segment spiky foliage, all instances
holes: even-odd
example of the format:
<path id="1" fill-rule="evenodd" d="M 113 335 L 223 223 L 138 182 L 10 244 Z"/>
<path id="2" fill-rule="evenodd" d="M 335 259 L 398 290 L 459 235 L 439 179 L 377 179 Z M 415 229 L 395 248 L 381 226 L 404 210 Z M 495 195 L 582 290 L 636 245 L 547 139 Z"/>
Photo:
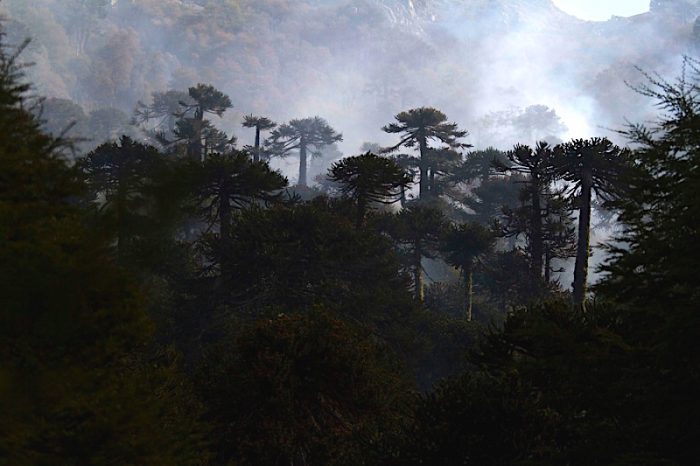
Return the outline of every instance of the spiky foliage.
<path id="1" fill-rule="evenodd" d="M 477 223 L 470 223 L 451 226 L 442 239 L 440 247 L 443 256 L 447 262 L 462 272 L 465 280 L 465 294 L 467 299 L 466 320 L 471 321 L 473 317 L 473 274 L 476 263 L 479 258 L 493 249 L 495 242 L 494 232 Z"/>
<path id="2" fill-rule="evenodd" d="M 298 150 L 299 158 L 299 175 L 297 184 L 301 186 L 307 186 L 307 162 L 308 150 L 312 150 L 312 155 L 319 155 L 322 148 L 327 145 L 342 141 L 342 134 L 338 133 L 322 118 L 317 116 L 308 118 L 292 120 L 288 123 L 282 125 L 273 131 L 268 141 L 266 149 L 273 156 L 285 157 Z"/>
<path id="3" fill-rule="evenodd" d="M 196 119 L 207 113 L 214 114 L 221 117 L 225 111 L 233 107 L 231 100 L 228 96 L 211 85 L 199 83 L 195 86 L 188 89 L 189 96 L 195 103 L 181 102 L 184 112 L 194 111 Z"/>
<path id="4" fill-rule="evenodd" d="M 281 189 L 287 185 L 287 181 L 279 172 L 271 170 L 266 163 L 251 161 L 244 152 L 234 151 L 223 154 L 214 154 L 208 157 L 201 165 L 192 167 L 192 192 L 200 206 L 200 216 L 211 226 L 217 224 L 222 239 L 228 238 L 233 212 L 244 208 L 256 201 L 270 203 L 281 199 Z"/>
<path id="5" fill-rule="evenodd" d="M 524 175 L 527 180 L 521 190 L 520 197 L 522 204 L 519 215 L 525 223 L 525 229 L 517 228 L 508 232 L 517 234 L 524 233 L 527 239 L 527 246 L 531 261 L 533 285 L 538 286 L 543 274 L 544 241 L 543 230 L 543 225 L 545 214 L 545 199 L 543 199 L 549 192 L 550 185 L 553 179 L 553 170 L 552 161 L 554 152 L 547 142 L 538 142 L 534 149 L 526 145 L 517 145 L 506 154 L 507 162 L 496 162 L 497 168 L 502 171 L 515 172 Z"/>
<path id="6" fill-rule="evenodd" d="M 201 161 L 207 148 L 202 141 L 207 138 L 219 141 L 223 139 L 219 131 L 214 129 L 208 120 L 204 119 L 205 114 L 209 113 L 221 117 L 226 110 L 233 107 L 230 98 L 225 94 L 210 85 L 201 83 L 189 88 L 188 93 L 191 101 L 180 101 L 181 110 L 177 115 L 180 119 L 177 123 L 175 133 L 181 140 L 187 140 L 187 154 L 192 159 Z"/>
<path id="7" fill-rule="evenodd" d="M 98 210 L 100 221 L 108 230 L 116 233 L 116 242 L 117 256 L 122 264 L 130 242 L 149 228 L 149 196 L 153 194 L 154 183 L 153 178 L 155 171 L 164 160 L 156 148 L 139 143 L 126 136 L 122 136 L 119 141 L 103 144 L 79 161 L 78 166 L 85 175 L 92 194 L 99 206 Z"/>
<path id="8" fill-rule="evenodd" d="M 497 165 L 506 163 L 506 153 L 492 147 L 489 147 L 483 150 L 470 151 L 465 155 L 464 160 L 461 165 L 454 169 L 450 177 L 450 182 L 455 183 L 468 183 L 475 180 L 486 180 L 496 172 Z"/>
<path id="9" fill-rule="evenodd" d="M 590 250 L 591 199 L 594 194 L 605 200 L 610 200 L 616 197 L 622 188 L 619 181 L 625 170 L 624 156 L 626 153 L 606 138 L 593 138 L 588 140 L 578 139 L 562 145 L 553 159 L 554 169 L 555 174 L 571 184 L 568 194 L 576 200 L 579 213 L 576 263 L 574 268 L 573 301 L 574 305 L 581 305 L 584 301 L 586 292 L 588 265 Z"/>
<path id="10" fill-rule="evenodd" d="M 136 122 L 148 125 L 152 120 L 156 120 L 155 125 L 155 131 L 166 131 L 171 134 L 175 129 L 175 124 L 177 120 L 177 115 L 181 113 L 183 103 L 187 106 L 194 105 L 194 101 L 190 97 L 188 93 L 175 90 L 169 90 L 165 92 L 154 92 L 152 95 L 152 101 L 149 105 L 139 101 L 134 112 L 134 117 Z"/>
<path id="11" fill-rule="evenodd" d="M 384 218 L 383 226 L 394 240 L 399 244 L 406 263 L 413 276 L 414 296 L 416 301 L 422 302 L 424 298 L 422 258 L 435 258 L 439 250 L 440 240 L 448 222 L 440 210 L 420 205 L 412 205 L 395 215 L 391 215 Z"/>
<path id="12" fill-rule="evenodd" d="M 257 162 L 262 159 L 263 154 L 261 150 L 261 135 L 262 131 L 272 130 L 277 127 L 277 124 L 268 118 L 260 116 L 254 116 L 251 114 L 245 116 L 242 125 L 244 127 L 255 129 L 255 138 L 254 147 L 246 146 L 245 148 L 253 154 L 253 161 Z"/>
<path id="13" fill-rule="evenodd" d="M 333 182 L 339 183 L 341 193 L 355 202 L 357 210 L 357 227 L 362 226 L 367 210 L 372 208 L 372 203 L 392 204 L 398 202 L 404 189 L 411 183 L 412 177 L 408 174 L 393 160 L 381 157 L 369 152 L 359 156 L 345 158 L 335 164 L 330 168 L 328 178 Z"/>
<path id="14" fill-rule="evenodd" d="M 434 161 L 429 160 L 429 142 L 433 140 L 438 141 L 453 149 L 469 147 L 458 140 L 467 136 L 468 132 L 458 129 L 457 123 L 449 123 L 445 114 L 437 109 L 429 107 L 423 107 L 401 112 L 395 116 L 396 122 L 382 127 L 383 131 L 394 134 L 401 134 L 401 141 L 385 151 L 389 152 L 394 151 L 402 147 L 412 148 L 418 146 L 420 159 L 418 163 L 420 174 L 420 198 L 425 200 L 430 194 L 429 178 L 431 169 L 436 169 Z"/>
<path id="15" fill-rule="evenodd" d="M 607 294 L 638 305 L 656 305 L 671 309 L 676 302 L 688 304 L 696 302 L 699 295 L 696 271 L 700 233 L 698 221 L 700 214 L 700 62 L 686 57 L 684 74 L 671 83 L 648 75 L 649 84 L 639 89 L 642 94 L 652 98 L 663 114 L 654 126 L 632 125 L 623 133 L 640 146 L 632 155 L 632 168 L 624 181 L 627 187 L 626 195 L 613 202 L 613 206 L 619 210 L 619 219 L 623 229 L 616 239 L 620 244 L 608 247 L 613 256 L 603 269 L 615 275 L 604 282 L 602 289 Z"/>

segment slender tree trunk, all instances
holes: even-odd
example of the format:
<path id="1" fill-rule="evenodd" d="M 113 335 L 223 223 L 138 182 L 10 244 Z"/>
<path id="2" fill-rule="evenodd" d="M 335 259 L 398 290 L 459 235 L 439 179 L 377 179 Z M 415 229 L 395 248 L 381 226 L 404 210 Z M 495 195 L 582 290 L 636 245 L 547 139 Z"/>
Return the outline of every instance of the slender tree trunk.
<path id="1" fill-rule="evenodd" d="M 465 271 L 466 286 L 465 288 L 467 303 L 467 308 L 466 317 L 467 321 L 472 321 L 473 317 L 473 271 L 471 267 Z"/>
<path id="2" fill-rule="evenodd" d="M 300 151 L 299 158 L 300 156 L 299 172 L 298 185 L 307 187 L 307 149 L 305 141 L 302 139 L 300 142 Z"/>
<path id="3" fill-rule="evenodd" d="M 199 107 L 195 111 L 193 126 L 194 134 L 192 139 L 188 145 L 188 154 L 192 160 L 203 161 L 202 129 L 203 123 L 203 112 Z"/>
<path id="4" fill-rule="evenodd" d="M 582 305 L 585 299 L 590 243 L 591 198 L 592 176 L 590 172 L 586 171 L 582 175 L 578 225 L 577 253 L 574 271 L 573 292 L 573 305 Z"/>
<path id="5" fill-rule="evenodd" d="M 547 247 L 544 254 L 545 258 L 544 269 L 544 279 L 546 284 L 552 283 L 551 282 L 551 260 L 552 260 L 550 248 Z"/>
<path id="6" fill-rule="evenodd" d="M 424 138 L 420 138 L 419 141 L 420 156 L 419 167 L 420 172 L 419 189 L 419 200 L 427 200 L 429 196 L 429 182 L 428 178 L 427 155 L 428 150 L 427 147 L 427 142 Z"/>
<path id="7" fill-rule="evenodd" d="M 261 131 L 259 125 L 256 125 L 255 144 L 254 152 L 253 157 L 253 161 L 256 162 L 260 161 L 260 135 Z"/>
<path id="8" fill-rule="evenodd" d="M 414 277 L 414 292 L 415 300 L 421 304 L 424 300 L 424 294 L 422 276 L 422 254 L 421 249 L 417 244 L 414 250 L 414 269 L 413 273 Z"/>

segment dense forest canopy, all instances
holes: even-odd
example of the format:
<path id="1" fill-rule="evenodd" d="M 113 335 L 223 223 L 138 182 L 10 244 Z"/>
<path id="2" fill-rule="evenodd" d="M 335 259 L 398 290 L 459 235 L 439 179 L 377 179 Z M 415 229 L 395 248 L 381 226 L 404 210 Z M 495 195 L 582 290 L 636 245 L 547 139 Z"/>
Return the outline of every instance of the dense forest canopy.
<path id="1" fill-rule="evenodd" d="M 20 465 L 453 465 L 690 466 L 698 463 L 700 430 L 700 291 L 697 278 L 700 237 L 700 59 L 700 3 L 689 0 L 653 0 L 648 14 L 591 24 L 565 15 L 548 0 L 481 1 L 435 0 L 2 0 L 0 27 L 0 419 L 0 464 Z"/>

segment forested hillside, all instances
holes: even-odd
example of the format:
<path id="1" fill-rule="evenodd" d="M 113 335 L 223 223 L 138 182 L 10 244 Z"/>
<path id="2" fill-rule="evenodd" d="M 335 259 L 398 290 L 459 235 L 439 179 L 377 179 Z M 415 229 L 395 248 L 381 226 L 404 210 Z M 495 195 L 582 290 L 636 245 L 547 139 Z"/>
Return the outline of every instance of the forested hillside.
<path id="1" fill-rule="evenodd" d="M 0 465 L 257 465 L 694 466 L 700 454 L 700 289 L 697 278 L 700 237 L 700 63 L 694 56 L 700 25 L 696 1 L 654 1 L 648 14 L 590 24 L 565 15 L 548 1 L 230 0 L 3 0 L 0 5 L 7 14 L 0 28 Z"/>
<path id="2" fill-rule="evenodd" d="M 36 63 L 30 74 L 42 96 L 71 100 L 55 102 L 44 111 L 51 131 L 63 130 L 67 121 L 78 121 L 73 133 L 93 140 L 92 148 L 106 138 L 123 132 L 138 101 L 148 102 L 153 92 L 182 91 L 199 82 L 209 83 L 234 97 L 235 105 L 222 122 L 222 128 L 241 136 L 250 134 L 238 128 L 244 113 L 266 114 L 278 121 L 317 113 L 343 129 L 347 141 L 340 146 L 346 154 L 354 153 L 364 141 L 388 142 L 375 130 L 400 110 L 426 105 L 438 107 L 471 130 L 470 142 L 482 149 L 492 144 L 502 150 L 531 135 L 515 122 L 528 106 L 543 105 L 555 110 L 564 122 L 560 128 L 536 128 L 533 137 L 586 137 L 602 128 L 617 128 L 625 119 L 642 120 L 650 116 L 648 105 L 624 84 L 640 82 L 635 66 L 673 76 L 683 54 L 693 53 L 698 41 L 692 27 L 700 9 L 687 0 L 656 2 L 651 13 L 628 19 L 619 18 L 603 23 L 586 23 L 562 13 L 548 0 L 489 1 L 473 0 L 429 0 L 415 1 L 381 0 L 286 1 L 276 0 L 3 0 L 9 44 L 33 38 L 25 59 Z"/>

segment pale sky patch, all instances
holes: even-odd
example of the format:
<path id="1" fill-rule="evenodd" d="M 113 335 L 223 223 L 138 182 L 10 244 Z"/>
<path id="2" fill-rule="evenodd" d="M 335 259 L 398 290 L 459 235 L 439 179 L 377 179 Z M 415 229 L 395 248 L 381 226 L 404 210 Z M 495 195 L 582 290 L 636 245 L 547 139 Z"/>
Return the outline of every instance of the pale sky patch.
<path id="1" fill-rule="evenodd" d="M 649 11 L 650 0 L 553 0 L 556 6 L 565 12 L 584 20 L 597 21 L 604 21 L 610 19 L 612 15 L 626 17 L 636 15 Z"/>

